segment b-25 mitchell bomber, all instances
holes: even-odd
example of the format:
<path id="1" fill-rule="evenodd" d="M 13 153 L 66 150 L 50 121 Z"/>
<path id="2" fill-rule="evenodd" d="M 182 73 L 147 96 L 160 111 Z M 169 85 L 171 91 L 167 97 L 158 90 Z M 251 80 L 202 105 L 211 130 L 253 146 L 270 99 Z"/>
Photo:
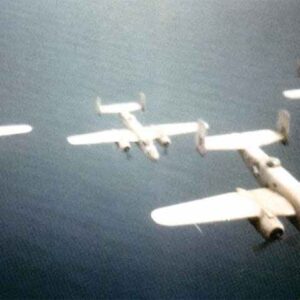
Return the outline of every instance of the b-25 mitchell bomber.
<path id="1" fill-rule="evenodd" d="M 162 146 L 166 148 L 171 144 L 170 136 L 197 132 L 198 128 L 197 122 L 167 124 L 157 125 L 143 126 L 132 113 L 133 111 L 145 110 L 145 102 L 146 98 L 144 93 L 140 93 L 140 101 L 126 103 L 105 105 L 101 104 L 100 98 L 97 98 L 96 105 L 96 109 L 99 114 L 119 114 L 124 124 L 127 129 L 114 129 L 91 133 L 71 136 L 67 138 L 68 142 L 73 145 L 85 145 L 109 143 L 116 143 L 119 149 L 125 152 L 129 151 L 131 147 L 131 143 L 136 143 L 146 156 L 152 160 L 157 161 L 160 156 L 158 151 L 154 143 L 155 140 Z"/>
<path id="2" fill-rule="evenodd" d="M 248 219 L 260 234 L 267 240 L 279 239 L 284 234 L 284 226 L 278 218 L 278 216 L 283 216 L 288 217 L 295 226 L 300 230 L 300 183 L 287 171 L 282 167 L 279 159 L 271 157 L 261 150 L 260 146 L 278 142 L 287 143 L 289 131 L 289 112 L 280 110 L 277 125 L 277 131 L 269 130 L 261 130 L 239 133 L 228 134 L 206 137 L 206 126 L 200 121 L 197 136 L 197 150 L 203 155 L 210 150 L 238 150 L 245 163 L 259 183 L 263 187 L 258 189 L 248 190 L 238 188 L 233 192 L 161 208 L 154 210 L 151 215 L 154 221 L 159 224 L 167 226 L 172 226 L 207 223 L 214 222 L 244 219 Z"/>

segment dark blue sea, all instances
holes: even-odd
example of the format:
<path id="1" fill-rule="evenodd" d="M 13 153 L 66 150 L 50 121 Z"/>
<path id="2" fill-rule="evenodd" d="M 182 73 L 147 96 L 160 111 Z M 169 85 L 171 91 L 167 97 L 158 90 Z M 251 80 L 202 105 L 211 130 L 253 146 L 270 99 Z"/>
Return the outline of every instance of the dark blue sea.
<path id="1" fill-rule="evenodd" d="M 156 163 L 151 162 L 133 145 L 130 160 L 113 145 L 73 147 L 67 143 L 66 136 L 123 126 L 117 116 L 96 116 L 94 107 L 95 97 L 100 96 L 104 103 L 123 102 L 135 99 L 140 90 L 148 96 L 146 113 L 137 112 L 137 117 L 145 125 L 149 124 L 205 120 L 211 125 L 210 134 L 269 128 L 274 128 L 278 109 L 285 108 L 291 112 L 292 122 L 290 144 L 286 147 L 279 144 L 266 147 L 267 153 L 279 157 L 284 165 L 296 178 L 300 178 L 300 103 L 284 101 L 282 89 L 300 88 L 296 62 L 300 55 L 300 0 L 153 0 L 149 1 L 43 0 L 0 0 L 0 124 L 29 123 L 35 128 L 30 135 L 1 138 L 0 143 L 0 298 L 70 299 L 74 298 L 99 299 L 267 299 L 300 299 L 300 233 L 286 220 L 286 238 L 265 248 L 264 240 L 247 221 L 209 224 L 201 226 L 202 234 L 193 226 L 173 228 L 162 227 L 154 223 L 150 216 L 152 210 L 159 207 L 233 191 L 236 187 L 253 188 L 259 187 L 236 152 L 209 153 L 203 160 L 195 150 L 194 135 L 175 137 L 167 155 L 161 150 L 161 160 Z"/>

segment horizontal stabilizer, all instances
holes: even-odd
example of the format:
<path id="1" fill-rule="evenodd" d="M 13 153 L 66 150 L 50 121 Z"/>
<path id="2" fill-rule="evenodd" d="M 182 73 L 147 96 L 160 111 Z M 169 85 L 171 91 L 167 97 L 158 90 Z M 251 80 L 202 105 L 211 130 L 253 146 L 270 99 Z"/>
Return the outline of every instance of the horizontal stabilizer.
<path id="1" fill-rule="evenodd" d="M 97 132 L 92 133 L 69 136 L 67 139 L 70 144 L 75 145 L 89 145 L 93 144 L 112 143 L 120 142 L 121 140 L 125 140 L 129 142 L 137 142 L 137 137 L 130 131 L 126 129 L 111 129 L 113 130 L 109 130 Z"/>
<path id="2" fill-rule="evenodd" d="M 97 96 L 96 105 L 96 109 L 97 113 L 102 114 L 116 114 L 124 112 L 132 112 L 140 110 L 144 111 L 145 109 L 145 105 L 146 97 L 144 93 L 140 93 L 139 96 L 139 102 L 134 102 L 120 103 L 104 105 L 101 103 L 101 99 Z"/>
<path id="3" fill-rule="evenodd" d="M 290 90 L 287 90 L 283 91 L 284 98 L 285 96 L 287 99 L 294 100 L 300 100 L 300 89 L 294 89 Z"/>
<path id="4" fill-rule="evenodd" d="M 0 136 L 7 136 L 12 135 L 23 134 L 31 132 L 33 128 L 29 125 L 21 124 L 23 125 L 16 125 L 0 126 Z"/>
<path id="5" fill-rule="evenodd" d="M 206 136 L 207 127 L 205 127 L 203 121 L 199 121 L 198 130 L 196 137 L 196 146 L 200 154 L 204 155 L 207 151 L 222 150 L 242 150 L 244 149 L 263 146 L 278 142 L 287 143 L 289 134 L 290 126 L 290 116 L 288 111 L 284 110 L 280 110 L 278 114 L 276 131 L 268 129 L 258 130 L 238 133 L 222 134 L 223 135 Z"/>
<path id="6" fill-rule="evenodd" d="M 281 141 L 284 139 L 283 135 L 275 131 L 266 129 L 267 130 L 261 130 L 239 133 L 225 134 L 223 135 L 209 136 L 205 138 L 205 150 L 240 150 L 245 149 L 251 147 L 258 147 L 270 144 Z"/>

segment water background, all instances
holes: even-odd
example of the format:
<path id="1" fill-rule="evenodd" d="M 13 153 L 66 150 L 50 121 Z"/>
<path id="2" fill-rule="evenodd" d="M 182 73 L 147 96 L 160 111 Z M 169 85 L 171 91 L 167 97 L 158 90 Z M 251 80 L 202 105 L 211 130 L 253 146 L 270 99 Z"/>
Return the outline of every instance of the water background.
<path id="1" fill-rule="evenodd" d="M 237 187 L 254 188 L 258 186 L 236 152 L 210 153 L 204 160 L 195 152 L 194 135 L 175 138 L 167 156 L 163 155 L 158 163 L 150 162 L 134 145 L 130 161 L 112 145 L 74 147 L 65 142 L 68 135 L 113 128 L 123 128 L 117 116 L 95 116 L 94 103 L 97 94 L 107 103 L 134 100 L 140 90 L 148 96 L 146 113 L 137 113 L 138 119 L 145 124 L 192 121 L 202 118 L 211 124 L 210 134 L 275 127 L 277 109 L 288 108 L 293 116 L 290 146 L 273 145 L 265 148 L 269 154 L 280 157 L 284 166 L 296 177 L 300 179 L 300 103 L 284 101 L 281 93 L 283 89 L 300 87 L 300 82 L 296 75 L 296 60 L 300 55 L 300 2 L 296 0 L 268 0 L 134 1 L 24 0 L 16 1 L 0 0 L 0 112 L 1 124 L 30 123 L 35 129 L 30 135 L 1 139 L 0 152 L 1 169 L 0 176 L 1 195 L 0 206 L 0 298 L 136 298 L 140 299 L 175 298 L 300 298 L 300 234 L 285 220 L 287 240 L 278 242 L 258 253 L 252 249 L 264 241 L 247 221 L 202 225 L 202 235 L 193 226 L 174 228 L 157 226 L 150 217 L 151 211 L 158 207 L 232 191 Z"/>

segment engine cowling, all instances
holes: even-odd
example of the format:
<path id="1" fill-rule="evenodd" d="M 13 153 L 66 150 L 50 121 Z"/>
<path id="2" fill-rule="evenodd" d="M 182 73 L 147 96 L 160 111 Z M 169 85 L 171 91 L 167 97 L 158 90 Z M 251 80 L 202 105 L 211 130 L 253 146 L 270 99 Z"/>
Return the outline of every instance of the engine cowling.
<path id="1" fill-rule="evenodd" d="M 121 141 L 123 140 L 120 141 L 116 143 L 119 149 L 125 152 L 128 152 L 131 148 L 131 144 L 127 141 Z"/>
<path id="2" fill-rule="evenodd" d="M 264 238 L 268 240 L 272 240 L 279 239 L 284 233 L 284 227 L 283 225 L 278 218 L 274 216 L 270 216 L 266 214 L 264 214 L 259 218 L 254 220 L 250 220 L 250 222 L 255 228 Z"/>
<path id="3" fill-rule="evenodd" d="M 163 135 L 159 137 L 158 140 L 158 141 L 161 146 L 167 147 L 171 144 L 171 140 L 167 135 Z"/>

